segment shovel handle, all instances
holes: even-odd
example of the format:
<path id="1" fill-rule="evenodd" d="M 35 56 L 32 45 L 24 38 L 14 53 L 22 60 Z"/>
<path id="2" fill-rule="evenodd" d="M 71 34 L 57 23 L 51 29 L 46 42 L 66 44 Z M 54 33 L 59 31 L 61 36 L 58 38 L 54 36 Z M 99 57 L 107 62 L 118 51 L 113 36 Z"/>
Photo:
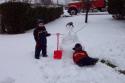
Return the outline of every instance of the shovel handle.
<path id="1" fill-rule="evenodd" d="M 59 37 L 60 33 L 56 33 L 57 37 L 57 50 L 59 50 Z"/>

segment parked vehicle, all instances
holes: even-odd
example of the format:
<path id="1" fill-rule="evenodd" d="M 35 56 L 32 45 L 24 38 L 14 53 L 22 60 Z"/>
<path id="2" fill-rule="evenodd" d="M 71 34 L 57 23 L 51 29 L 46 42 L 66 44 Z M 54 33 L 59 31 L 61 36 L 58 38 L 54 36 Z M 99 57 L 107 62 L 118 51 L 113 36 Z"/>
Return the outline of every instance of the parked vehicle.
<path id="1" fill-rule="evenodd" d="M 67 6 L 68 6 L 68 13 L 71 15 L 75 15 L 82 10 L 84 11 L 86 8 L 86 2 L 85 1 L 87 0 L 81 0 L 79 1 L 80 0 L 76 1 L 69 2 Z M 101 11 L 102 11 L 103 7 L 104 9 L 106 5 L 105 4 L 105 0 L 89 0 L 89 5 L 90 9 L 97 9 Z"/>

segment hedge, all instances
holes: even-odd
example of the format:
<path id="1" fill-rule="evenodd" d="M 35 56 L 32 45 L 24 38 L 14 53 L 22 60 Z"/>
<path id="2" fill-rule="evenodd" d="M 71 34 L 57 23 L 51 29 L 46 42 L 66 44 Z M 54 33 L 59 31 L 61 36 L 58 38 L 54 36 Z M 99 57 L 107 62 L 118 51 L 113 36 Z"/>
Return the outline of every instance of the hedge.
<path id="1" fill-rule="evenodd" d="M 28 30 L 34 28 L 35 26 L 36 19 L 41 18 L 46 22 L 44 23 L 47 23 L 56 19 L 63 13 L 63 8 L 61 7 L 51 7 L 43 6 L 35 7 L 31 7 L 31 5 L 27 3 L 19 2 L 8 2 L 0 4 L 0 13 L 2 16 L 1 15 L 2 26 L 0 30 L 3 30 L 0 32 L 12 34 L 23 33 Z"/>
<path id="2" fill-rule="evenodd" d="M 111 14 L 121 16 L 123 16 L 121 17 L 125 16 L 125 0 L 108 0 L 108 12 Z"/>

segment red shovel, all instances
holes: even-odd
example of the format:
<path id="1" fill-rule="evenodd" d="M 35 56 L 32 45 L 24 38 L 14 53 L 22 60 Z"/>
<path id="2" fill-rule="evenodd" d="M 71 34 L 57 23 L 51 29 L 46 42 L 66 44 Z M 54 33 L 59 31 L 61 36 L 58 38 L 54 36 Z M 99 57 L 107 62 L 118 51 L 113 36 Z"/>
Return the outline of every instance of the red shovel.
<path id="1" fill-rule="evenodd" d="M 62 50 L 59 50 L 59 37 L 60 33 L 55 34 L 57 35 L 57 50 L 54 50 L 54 54 L 53 58 L 56 59 L 61 59 L 62 57 Z"/>

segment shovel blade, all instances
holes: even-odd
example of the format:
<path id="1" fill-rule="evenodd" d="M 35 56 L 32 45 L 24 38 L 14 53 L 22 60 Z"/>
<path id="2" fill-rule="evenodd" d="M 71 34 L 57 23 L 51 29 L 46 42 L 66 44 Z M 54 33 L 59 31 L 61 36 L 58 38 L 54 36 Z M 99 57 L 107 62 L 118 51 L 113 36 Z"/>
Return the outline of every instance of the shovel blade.
<path id="1" fill-rule="evenodd" d="M 57 59 L 62 59 L 62 50 L 55 50 L 54 53 L 54 57 L 52 58 Z"/>

